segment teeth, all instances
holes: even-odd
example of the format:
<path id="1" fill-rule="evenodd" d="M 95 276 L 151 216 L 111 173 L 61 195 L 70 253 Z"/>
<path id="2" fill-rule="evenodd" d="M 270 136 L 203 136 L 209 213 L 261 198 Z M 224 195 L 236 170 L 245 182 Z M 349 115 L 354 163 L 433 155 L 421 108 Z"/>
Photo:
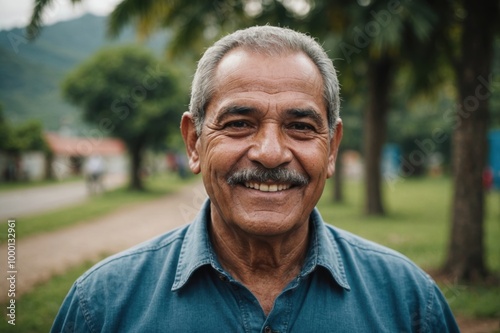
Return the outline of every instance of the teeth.
<path id="1" fill-rule="evenodd" d="M 256 183 L 246 182 L 245 185 L 248 188 L 250 188 L 258 190 L 265 192 L 273 192 L 285 190 L 290 188 L 290 185 L 286 184 L 274 184 L 268 185 L 270 184 Z"/>

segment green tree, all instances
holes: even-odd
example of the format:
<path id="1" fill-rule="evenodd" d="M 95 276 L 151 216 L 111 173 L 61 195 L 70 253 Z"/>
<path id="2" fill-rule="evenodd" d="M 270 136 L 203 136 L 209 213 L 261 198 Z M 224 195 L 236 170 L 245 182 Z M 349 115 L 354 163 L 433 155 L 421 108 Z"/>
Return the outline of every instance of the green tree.
<path id="1" fill-rule="evenodd" d="M 18 125 L 13 125 L 4 117 L 3 108 L 0 104 L 0 151 L 3 151 L 7 155 L 8 163 L 14 166 L 13 168 L 9 169 L 8 180 L 20 180 L 23 176 L 22 171 L 19 167 L 19 160 L 20 162 L 22 152 L 37 151 L 48 152 L 48 148 L 44 138 L 42 124 L 36 120 L 30 120 Z"/>
<path id="2" fill-rule="evenodd" d="M 97 127 L 95 129 L 105 135 L 111 134 L 122 139 L 125 143 L 131 156 L 130 189 L 142 190 L 141 171 L 144 150 L 148 147 L 162 142 L 172 128 L 178 126 L 178 122 L 185 103 L 184 97 L 175 75 L 164 65 L 155 59 L 153 55 L 137 46 L 127 46 L 102 50 L 81 65 L 67 76 L 63 84 L 63 94 L 69 101 L 82 108 L 85 120 Z"/>
<path id="3" fill-rule="evenodd" d="M 47 147 L 43 134 L 43 126 L 38 120 L 30 120 L 18 125 L 13 125 L 8 122 L 3 113 L 3 109 L 0 105 L 0 150 L 1 150 L 13 155 L 18 155 L 23 152 L 30 151 L 46 151 Z"/>
<path id="4" fill-rule="evenodd" d="M 453 124 L 453 166 L 454 188 L 452 212 L 452 228 L 449 248 L 444 271 L 462 280 L 478 280 L 488 276 L 488 271 L 485 263 L 484 246 L 484 191 L 482 183 L 482 175 L 486 166 L 487 154 L 487 135 L 491 117 L 489 104 L 492 94 L 492 72 L 495 36 L 500 30 L 500 3 L 496 0 L 462 0 L 455 9 L 460 13 L 460 32 L 456 52 L 449 52 L 450 60 L 455 65 L 458 105 Z"/>

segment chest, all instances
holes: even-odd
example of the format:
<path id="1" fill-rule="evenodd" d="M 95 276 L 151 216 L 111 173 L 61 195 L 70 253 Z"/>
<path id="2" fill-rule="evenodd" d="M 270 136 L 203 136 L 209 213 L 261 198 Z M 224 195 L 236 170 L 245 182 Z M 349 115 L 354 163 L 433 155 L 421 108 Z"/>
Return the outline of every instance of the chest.
<path id="1" fill-rule="evenodd" d="M 191 281 L 195 283 L 174 293 L 167 288 L 145 298 L 141 306 L 131 304 L 116 314 L 121 318 L 116 323 L 118 327 L 106 327 L 103 331 L 144 332 L 164 332 L 177 331 L 206 333 L 211 332 L 333 332 L 420 332 L 418 313 L 409 308 L 395 306 L 390 298 L 384 296 L 384 292 L 375 290 L 370 293 L 357 294 L 352 291 L 348 292 L 340 287 L 320 278 L 315 278 L 290 284 L 271 302 L 269 314 L 265 314 L 261 302 L 245 287 L 232 282 L 214 278 Z"/>

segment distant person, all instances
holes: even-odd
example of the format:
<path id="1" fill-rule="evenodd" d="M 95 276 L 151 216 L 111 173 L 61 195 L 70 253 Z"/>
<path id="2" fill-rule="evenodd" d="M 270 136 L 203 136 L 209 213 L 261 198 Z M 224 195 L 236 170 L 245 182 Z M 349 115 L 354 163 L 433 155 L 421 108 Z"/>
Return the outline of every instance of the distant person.
<path id="1" fill-rule="evenodd" d="M 206 51 L 199 63 L 193 80 L 190 107 L 181 119 L 181 131 L 187 148 L 189 168 L 195 173 L 201 173 L 208 199 L 192 223 L 101 262 L 80 277 L 69 292 L 53 325 L 52 332 L 282 332 L 337 332 L 360 333 L 387 332 L 442 333 L 459 331 L 445 298 L 429 276 L 403 255 L 325 223 L 316 207 L 327 179 L 333 175 L 338 149 L 342 136 L 342 122 L 339 117 L 339 86 L 332 62 L 319 44 L 312 37 L 284 28 L 261 26 L 238 31 L 221 39 Z M 136 221 L 147 227 L 147 221 Z"/>
<path id="2" fill-rule="evenodd" d="M 87 187 L 90 194 L 97 194 L 104 191 L 103 178 L 105 169 L 103 160 L 101 156 L 97 155 L 92 155 L 94 156 L 90 156 L 86 162 L 84 170 L 87 184 Z"/>
<path id="3" fill-rule="evenodd" d="M 182 180 L 188 177 L 188 162 L 185 153 L 184 154 L 180 153 L 177 153 L 175 156 L 178 173 Z"/>

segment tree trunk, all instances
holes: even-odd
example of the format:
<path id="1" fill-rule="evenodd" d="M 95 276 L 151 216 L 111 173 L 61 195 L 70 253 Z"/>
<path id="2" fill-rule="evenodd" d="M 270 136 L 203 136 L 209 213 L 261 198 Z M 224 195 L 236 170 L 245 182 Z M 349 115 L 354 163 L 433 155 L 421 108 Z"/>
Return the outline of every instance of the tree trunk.
<path id="1" fill-rule="evenodd" d="M 446 263 L 444 269 L 445 273 L 464 281 L 471 281 L 484 278 L 488 274 L 484 258 L 483 228 L 484 216 L 484 191 L 482 185 L 482 174 L 486 166 L 487 148 L 487 136 L 489 113 L 488 101 L 491 94 L 490 80 L 494 38 L 492 22 L 496 22 L 498 14 L 497 0 L 465 0 L 464 5 L 467 15 L 463 23 L 463 30 L 461 40 L 462 59 L 457 69 L 459 100 L 453 139 L 453 160 L 454 192 L 453 197 L 451 235 Z"/>
<path id="2" fill-rule="evenodd" d="M 142 154 L 143 150 L 141 145 L 134 145 L 133 147 L 129 147 L 131 155 L 131 166 L 130 183 L 129 188 L 132 190 L 137 190 L 141 191 L 144 190 L 142 179 L 141 171 L 142 167 L 143 156 Z"/>
<path id="3" fill-rule="evenodd" d="M 51 152 L 49 152 L 45 154 L 44 174 L 44 178 L 47 180 L 51 180 L 55 179 L 52 165 L 54 161 L 54 154 Z"/>
<path id="4" fill-rule="evenodd" d="M 340 203 L 344 201 L 343 188 L 342 166 L 341 157 L 341 151 L 339 151 L 338 156 L 336 162 L 336 166 L 334 175 L 333 180 L 334 184 L 333 189 L 333 201 L 337 203 Z"/>
<path id="5" fill-rule="evenodd" d="M 385 141 L 387 129 L 387 122 L 386 118 L 389 105 L 389 92 L 392 76 L 393 61 L 389 56 L 385 55 L 378 59 L 370 61 L 368 70 L 369 90 L 369 104 L 364 119 L 364 139 L 365 175 L 365 213 L 369 215 L 383 215 L 385 211 L 383 206 L 381 188 L 381 155 L 382 147 Z"/>

